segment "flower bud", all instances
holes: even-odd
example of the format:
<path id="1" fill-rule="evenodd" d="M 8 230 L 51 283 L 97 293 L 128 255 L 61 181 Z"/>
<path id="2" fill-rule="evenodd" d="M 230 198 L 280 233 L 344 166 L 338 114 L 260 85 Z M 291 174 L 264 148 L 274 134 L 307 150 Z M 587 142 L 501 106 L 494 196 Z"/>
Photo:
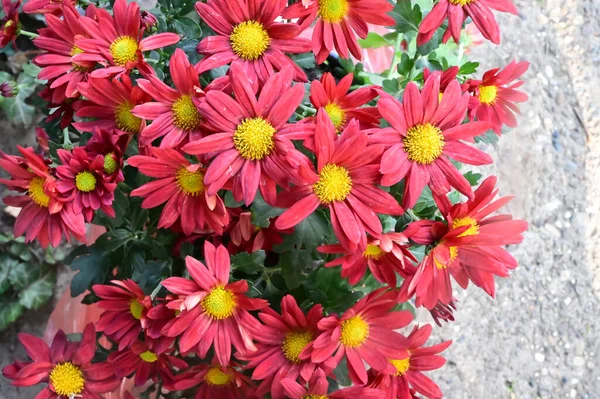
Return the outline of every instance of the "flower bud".
<path id="1" fill-rule="evenodd" d="M 14 82 L 3 82 L 1 83 L 0 84 L 0 91 L 2 96 L 5 97 L 14 97 L 18 94 L 19 90 L 19 89 L 18 85 Z"/>
<path id="2" fill-rule="evenodd" d="M 154 31 L 158 22 L 156 17 L 151 13 L 147 11 L 141 11 L 141 20 L 142 24 L 148 32 L 149 31 Z"/>

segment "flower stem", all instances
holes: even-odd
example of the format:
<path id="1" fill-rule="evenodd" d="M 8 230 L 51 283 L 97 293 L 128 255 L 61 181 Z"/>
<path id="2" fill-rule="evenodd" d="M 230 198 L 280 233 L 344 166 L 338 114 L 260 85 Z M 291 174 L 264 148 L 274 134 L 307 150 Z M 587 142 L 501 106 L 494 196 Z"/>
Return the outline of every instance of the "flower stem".
<path id="1" fill-rule="evenodd" d="M 387 78 L 391 78 L 393 75 L 399 60 L 399 58 L 398 53 L 399 53 L 402 40 L 402 36 L 401 34 L 397 34 L 395 41 L 394 48 L 394 52 L 391 63 L 390 67 L 386 75 Z"/>
<path id="2" fill-rule="evenodd" d="M 69 137 L 69 132 L 68 128 L 65 128 L 63 131 L 63 147 L 67 147 L 71 145 L 72 144 Z"/>
<path id="3" fill-rule="evenodd" d="M 39 34 L 23 30 L 24 29 L 20 29 L 19 32 L 19 34 L 32 38 L 36 38 L 40 35 Z"/>
<path id="4" fill-rule="evenodd" d="M 417 217 L 411 209 L 406 209 L 405 211 L 413 220 L 418 221 L 416 220 L 421 220 L 418 216 Z"/>

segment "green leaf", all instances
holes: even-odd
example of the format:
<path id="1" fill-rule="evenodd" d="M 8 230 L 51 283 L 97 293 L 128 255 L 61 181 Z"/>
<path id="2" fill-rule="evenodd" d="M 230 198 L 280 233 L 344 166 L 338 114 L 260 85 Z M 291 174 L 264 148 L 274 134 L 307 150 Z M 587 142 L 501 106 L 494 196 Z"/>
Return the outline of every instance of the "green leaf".
<path id="1" fill-rule="evenodd" d="M 332 268 L 326 268 L 322 267 L 313 273 L 305 285 L 307 289 L 312 302 L 322 304 L 327 312 L 343 312 L 355 303 L 362 296 L 362 292 L 353 292 L 347 280 L 341 277 L 340 271 L 340 267 Z"/>
<path id="2" fill-rule="evenodd" d="M 243 206 L 243 201 L 237 202 L 233 197 L 233 195 L 231 191 L 226 191 L 224 198 L 224 203 L 226 207 L 231 208 L 239 208 Z M 260 194 L 260 193 L 257 193 L 255 200 L 255 203 Z"/>
<path id="3" fill-rule="evenodd" d="M 410 74 L 415 64 L 414 60 L 406 53 L 402 53 L 401 60 L 397 67 L 398 71 L 402 76 L 406 76 L 406 77 L 410 76 Z"/>
<path id="4" fill-rule="evenodd" d="M 400 87 L 398 79 L 386 79 L 385 81 L 384 79 L 382 86 L 384 91 L 388 93 L 389 94 L 394 95 L 398 93 L 400 89 Z"/>
<path id="5" fill-rule="evenodd" d="M 291 290 L 296 288 L 303 284 L 308 274 L 304 271 L 311 267 L 313 262 L 311 255 L 311 253 L 305 250 L 297 250 L 293 251 L 287 251 L 280 255 L 278 265 L 281 269 L 281 275 L 285 281 L 287 287 Z"/>
<path id="6" fill-rule="evenodd" d="M 459 70 L 459 74 L 465 75 L 469 75 L 474 73 L 478 70 L 477 69 L 480 64 L 477 62 L 472 62 L 470 61 L 465 63 L 461 66 Z"/>
<path id="7" fill-rule="evenodd" d="M 297 225 L 294 229 L 294 234 L 286 235 L 283 243 L 276 248 L 277 251 L 307 249 L 312 249 L 329 241 L 333 235 L 333 232 L 330 223 L 328 219 L 321 210 L 317 210 Z"/>
<path id="8" fill-rule="evenodd" d="M 13 288 L 17 290 L 22 290 L 24 289 L 38 278 L 42 269 L 40 266 L 34 266 L 30 264 L 22 263 L 13 264 L 9 272 L 8 278 Z"/>
<path id="9" fill-rule="evenodd" d="M 259 227 L 264 228 L 269 227 L 271 218 L 281 215 L 284 211 L 284 209 L 278 208 L 273 207 L 267 204 L 258 192 L 255 199 L 250 208 L 252 213 L 252 224 Z"/>
<path id="10" fill-rule="evenodd" d="M 173 21 L 173 26 L 176 32 L 190 39 L 199 39 L 202 33 L 200 26 L 196 22 L 191 19 L 187 17 L 179 17 Z"/>
<path id="11" fill-rule="evenodd" d="M 442 26 L 442 27 L 438 28 L 435 33 L 429 41 L 423 45 L 418 47 L 418 51 L 421 55 L 425 56 L 429 54 L 438 48 L 442 42 L 443 35 L 445 31 L 446 27 Z"/>
<path id="12" fill-rule="evenodd" d="M 311 69 L 315 68 L 316 64 L 315 56 L 314 55 L 311 50 L 311 52 L 308 52 L 300 54 L 291 55 L 291 58 L 294 62 L 296 64 L 302 68 L 307 69 Z"/>
<path id="13" fill-rule="evenodd" d="M 473 173 L 472 171 L 468 171 L 464 176 L 469 182 L 472 185 L 470 186 L 474 186 L 478 185 L 480 178 L 481 180 L 482 174 L 478 173 Z"/>
<path id="14" fill-rule="evenodd" d="M 412 6 L 410 0 L 398 0 L 394 10 L 388 14 L 396 21 L 396 32 L 405 33 L 411 31 L 418 31 L 418 27 L 421 21 L 422 14 L 419 5 Z"/>
<path id="15" fill-rule="evenodd" d="M 254 252 L 250 254 L 245 252 L 238 253 L 238 254 L 231 256 L 231 263 L 232 269 L 241 271 L 248 274 L 253 274 L 261 272 L 264 270 L 264 263 L 266 255 L 264 250 L 260 250 Z"/>
<path id="16" fill-rule="evenodd" d="M 17 301 L 9 302 L 3 299 L 0 299 L 0 331 L 5 329 L 22 315 L 24 311 L 24 307 Z"/>
<path id="17" fill-rule="evenodd" d="M 359 38 L 358 42 L 361 47 L 366 49 L 369 48 L 378 48 L 387 46 L 394 45 L 394 40 L 391 41 L 384 37 L 374 32 L 370 32 L 364 40 Z"/>
<path id="18" fill-rule="evenodd" d="M 71 295 L 74 297 L 79 295 L 87 290 L 94 284 L 103 283 L 105 279 L 104 277 L 110 264 L 108 254 L 94 247 L 88 247 L 88 253 L 79 256 L 72 261 L 71 265 L 71 269 L 79 271 L 73 278 L 71 285 Z"/>
<path id="19" fill-rule="evenodd" d="M 9 274 L 11 269 L 14 264 L 19 262 L 5 254 L 0 254 L 0 294 L 6 292 L 11 286 L 9 278 Z"/>
<path id="20" fill-rule="evenodd" d="M 93 246 L 99 250 L 101 250 L 109 252 L 114 251 L 133 239 L 132 234 L 128 230 L 122 229 L 115 229 L 117 230 L 110 231 L 103 234 L 97 239 Z"/>
<path id="21" fill-rule="evenodd" d="M 137 282 L 142 289 L 146 294 L 150 294 L 159 284 L 165 275 L 169 274 L 168 269 L 169 263 L 164 261 L 156 261 L 152 260 L 145 263 L 142 269 L 133 271 L 132 279 Z"/>
<path id="22" fill-rule="evenodd" d="M 53 294 L 53 288 L 56 282 L 56 274 L 54 271 L 50 271 L 27 287 L 27 288 L 19 293 L 19 303 L 28 309 L 37 309 L 49 300 Z"/>
<path id="23" fill-rule="evenodd" d="M 485 134 L 478 136 L 475 137 L 475 142 L 478 143 L 482 142 L 488 144 L 493 144 L 499 141 L 499 136 L 495 133 L 490 130 L 485 133 Z"/>

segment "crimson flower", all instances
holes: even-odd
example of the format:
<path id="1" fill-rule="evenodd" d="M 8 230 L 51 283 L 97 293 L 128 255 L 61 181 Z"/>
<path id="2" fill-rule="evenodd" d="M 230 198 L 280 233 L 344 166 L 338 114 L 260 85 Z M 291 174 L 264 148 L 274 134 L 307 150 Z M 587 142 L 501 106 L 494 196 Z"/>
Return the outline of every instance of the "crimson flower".
<path id="1" fill-rule="evenodd" d="M 4 184 L 11 189 L 24 193 L 24 195 L 3 197 L 3 201 L 8 205 L 15 207 L 22 208 L 15 221 L 14 230 L 15 236 L 25 235 L 26 241 L 30 242 L 37 238 L 43 248 L 50 244 L 56 248 L 64 235 L 69 242 L 72 236 L 82 242 L 86 241 L 86 230 L 83 216 L 79 213 L 74 212 L 72 203 L 64 203 L 59 200 L 54 177 L 50 175 L 46 161 L 31 148 L 24 148 L 17 146 L 23 157 L 8 155 L 0 151 L 0 167 L 11 175 L 11 180 L 0 179 L 0 184 Z"/>
<path id="2" fill-rule="evenodd" d="M 225 185 L 229 180 L 233 178 L 233 196 L 238 201 L 243 199 L 247 206 L 253 202 L 258 188 L 267 203 L 273 205 L 276 199 L 276 185 L 287 188 L 289 181 L 296 179 L 298 165 L 309 162 L 307 158 L 295 148 L 291 139 L 302 139 L 311 135 L 311 124 L 288 124 L 289 119 L 301 102 L 304 94 L 304 87 L 300 85 L 291 86 L 291 68 L 284 68 L 281 72 L 270 77 L 262 90 L 258 99 L 255 96 L 246 75 L 239 64 L 234 63 L 231 68 L 231 83 L 236 100 L 219 91 L 211 91 L 206 94 L 205 101 L 198 107 L 207 124 L 212 125 L 214 130 L 222 133 L 212 134 L 184 146 L 183 151 L 193 155 L 205 155 L 212 158 L 204 179 L 209 194 L 213 195 Z"/>
<path id="3" fill-rule="evenodd" d="M 4 12 L 4 18 L 0 20 L 0 48 L 4 48 L 8 43 L 12 42 L 14 46 L 16 46 L 15 41 L 19 33 L 19 11 L 22 1 L 20 0 L 15 1 L 9 0 L 2 0 L 2 8 Z"/>
<path id="4" fill-rule="evenodd" d="M 448 19 L 448 27 L 445 32 L 443 38 L 445 44 L 451 36 L 457 44 L 459 43 L 462 27 L 467 18 L 470 17 L 477 28 L 487 40 L 491 40 L 494 44 L 500 44 L 500 29 L 491 10 L 492 9 L 517 15 L 518 11 L 511 0 L 439 0 L 428 15 L 427 14 L 419 26 L 419 33 L 417 37 L 417 45 L 421 46 L 430 41 L 438 28 Z"/>
<path id="5" fill-rule="evenodd" d="M 384 118 L 391 126 L 374 132 L 370 135 L 370 142 L 383 144 L 387 147 L 381 159 L 382 186 L 391 186 L 405 178 L 405 187 L 403 201 L 403 207 L 412 208 L 418 199 L 425 185 L 429 185 L 432 191 L 444 195 L 453 187 L 469 198 L 473 197 L 471 185 L 452 163 L 451 159 L 471 165 L 482 165 L 491 163 L 493 158 L 478 149 L 464 144 L 460 140 L 473 141 L 474 137 L 483 133 L 491 126 L 486 122 L 474 122 L 462 124 L 465 117 L 470 97 L 468 93 L 462 94 L 458 81 L 451 81 L 439 102 L 440 73 L 436 72 L 428 78 L 421 92 L 412 81 L 407 85 L 402 103 L 382 91 L 382 97 L 378 103 L 378 108 Z"/>
<path id="6" fill-rule="evenodd" d="M 269 392 L 273 399 L 284 399 L 284 388 L 281 382 L 286 378 L 296 381 L 299 377 L 303 381 L 309 381 L 316 369 L 323 368 L 329 373 L 336 365 L 313 363 L 309 358 L 301 359 L 301 353 L 319 334 L 317 325 L 323 317 L 323 309 L 321 305 L 314 305 L 305 316 L 291 295 L 286 295 L 281 301 L 281 315 L 270 308 L 265 309 L 258 315 L 264 324 L 253 336 L 257 342 L 257 351 L 238 356 L 242 360 L 248 361 L 246 369 L 254 369 L 251 380 L 258 381 L 263 380 L 255 393 L 263 398 Z M 332 363 L 330 359 L 327 363 Z"/>
<path id="7" fill-rule="evenodd" d="M 76 100 L 66 97 L 66 86 L 64 85 L 52 90 L 47 85 L 39 92 L 39 97 L 48 102 L 47 108 L 51 111 L 45 120 L 46 124 L 59 119 L 59 125 L 61 129 L 64 129 L 70 125 L 73 120 L 73 117 L 75 113 L 75 108 L 81 100 Z"/>
<path id="8" fill-rule="evenodd" d="M 145 61 L 143 52 L 157 49 L 176 44 L 180 39 L 179 35 L 169 32 L 152 35 L 142 40 L 143 31 L 139 5 L 135 2 L 127 3 L 127 0 L 115 0 L 112 16 L 106 9 L 96 9 L 95 19 L 85 16 L 81 16 L 81 23 L 89 38 L 79 38 L 75 44 L 82 52 L 74 56 L 74 61 L 95 61 L 106 67 L 92 71 L 91 76 L 100 78 L 123 73 L 136 67 L 142 74 L 147 75 L 153 74 L 153 70 Z"/>
<path id="9" fill-rule="evenodd" d="M 152 305 L 150 297 L 146 296 L 138 285 L 132 280 L 127 280 L 122 281 L 116 280 L 111 281 L 112 285 L 106 285 L 96 284 L 92 288 L 95 294 L 102 299 L 96 304 L 99 308 L 104 310 L 96 324 L 96 328 L 109 338 L 118 343 L 118 350 L 122 350 L 134 343 L 137 339 L 143 327 L 145 319 L 145 314 Z"/>
<path id="10" fill-rule="evenodd" d="M 524 81 L 518 80 L 529 68 L 529 63 L 513 61 L 502 69 L 498 68 L 487 71 L 483 76 L 482 80 L 469 80 L 465 84 L 474 95 L 471 99 L 469 107 L 469 114 L 470 118 L 491 123 L 493 129 L 499 136 L 503 124 L 513 128 L 517 126 L 517 121 L 514 114 L 520 111 L 515 103 L 525 102 L 528 98 L 527 94 L 517 90 L 523 85 Z"/>
<path id="11" fill-rule="evenodd" d="M 77 122 L 72 125 L 80 131 L 93 132 L 97 129 L 116 130 L 133 135 L 144 130 L 147 122 L 131 113 L 135 106 L 151 100 L 149 96 L 137 86 L 133 86 L 131 79 L 128 75 L 122 75 L 118 78 L 90 78 L 87 82 L 78 84 L 78 91 L 88 100 L 78 103 L 76 115 L 81 118 L 95 118 L 91 121 Z"/>
<path id="12" fill-rule="evenodd" d="M 452 81 L 456 80 L 458 74 L 460 70 L 458 66 L 453 66 L 441 72 L 440 83 L 439 91 L 440 89 L 440 98 L 439 96 L 440 101 L 445 91 L 448 86 Z M 427 81 L 431 75 L 432 75 L 436 72 L 431 72 L 428 68 L 424 68 L 423 73 L 423 77 L 424 81 Z"/>
<path id="13" fill-rule="evenodd" d="M 511 215 L 488 216 L 510 201 L 513 197 L 505 197 L 493 201 L 498 192 L 495 188 L 496 177 L 492 176 L 485 180 L 475 192 L 474 199 L 451 207 L 446 197 L 435 199 L 446 219 L 447 223 L 428 221 L 413 222 L 404 232 L 411 237 L 414 230 L 425 230 L 430 232 L 430 238 L 419 242 L 412 236 L 417 243 L 427 245 L 435 245 L 421 262 L 415 275 L 406 279 L 401 288 L 403 297 L 408 298 L 415 294 L 418 306 L 424 306 L 428 309 L 432 309 L 440 303 L 446 305 L 453 302 L 450 275 L 465 289 L 470 281 L 494 298 L 495 292 L 494 276 L 508 277 L 509 271 L 517 267 L 517 261 L 501 246 L 521 243 L 523 239 L 522 233 L 527 229 L 527 222 L 520 220 L 513 220 Z"/>
<path id="14" fill-rule="evenodd" d="M 103 157 L 104 162 L 103 171 L 108 176 L 109 181 L 117 183 L 124 181 L 124 176 L 122 171 L 124 160 L 124 154 L 129 140 L 129 136 L 125 134 L 119 134 L 118 131 L 112 131 L 101 129 L 97 129 L 85 146 L 88 155 L 93 158 L 99 155 Z"/>
<path id="15" fill-rule="evenodd" d="M 269 226 L 265 228 L 260 227 L 252 224 L 252 215 L 249 211 L 240 213 L 236 217 L 238 219 L 230 224 L 229 235 L 231 240 L 228 246 L 228 250 L 231 254 L 242 252 L 252 253 L 262 249 L 266 251 L 271 251 L 274 245 L 281 244 L 284 240 L 283 236 L 289 234 L 293 234 L 293 229 L 279 230 L 273 225 L 277 218 L 271 218 Z M 239 208 L 230 208 L 229 210 L 232 217 L 236 214 L 232 213 Z"/>
<path id="16" fill-rule="evenodd" d="M 405 278 L 413 273 L 414 268 L 411 262 L 417 261 L 408 249 L 408 238 L 401 233 L 387 233 L 376 239 L 372 238 L 368 241 L 367 248 L 363 251 L 348 252 L 344 247 L 338 244 L 320 246 L 316 249 L 320 252 L 330 254 L 343 254 L 343 256 L 326 263 L 324 267 L 342 266 L 341 274 L 343 278 L 347 278 L 349 283 L 353 285 L 357 284 L 366 272 L 367 266 L 373 275 L 379 282 L 387 284 L 392 288 L 396 288 L 396 273 Z"/>
<path id="17" fill-rule="evenodd" d="M 169 309 L 166 305 L 166 303 L 176 298 L 172 295 L 168 295 L 164 298 L 154 299 L 160 302 L 153 306 L 145 312 L 144 326 L 146 335 L 155 340 L 164 339 L 162 332 L 163 327 L 169 322 L 176 317 L 178 310 Z"/>
<path id="18" fill-rule="evenodd" d="M 176 147 L 189 140 L 197 140 L 203 136 L 202 119 L 198 111 L 197 107 L 205 93 L 201 89 L 198 76 L 183 50 L 177 49 L 170 59 L 169 68 L 176 90 L 168 86 L 155 76 L 148 76 L 148 79 L 139 79 L 136 83 L 155 101 L 136 106 L 133 112 L 138 118 L 153 120 L 152 124 L 142 130 L 140 141 L 141 145 L 150 145 L 156 138 L 163 137 L 160 147 L 165 148 Z M 209 85 L 205 90 L 222 89 L 228 84 L 228 78 L 219 78 Z"/>
<path id="19" fill-rule="evenodd" d="M 316 25 L 312 35 L 313 51 L 316 57 L 317 63 L 323 63 L 334 47 L 341 57 L 348 58 L 350 52 L 356 59 L 361 60 L 361 50 L 356 39 L 356 35 L 365 40 L 368 34 L 368 24 L 384 26 L 394 26 L 395 20 L 386 14 L 394 8 L 393 4 L 385 0 L 302 0 L 291 5 L 282 14 L 283 18 L 290 19 L 297 19 L 302 29 L 306 29 L 316 20 Z"/>
<path id="20" fill-rule="evenodd" d="M 296 381 L 292 379 L 286 379 L 282 380 L 286 396 L 292 399 L 354 399 L 358 398 L 363 399 L 385 399 L 386 395 L 384 391 L 374 388 L 360 386 L 356 386 L 348 388 L 339 389 L 329 394 L 329 383 L 323 370 L 317 370 L 312 378 L 308 383 L 308 387 L 301 385 Z"/>
<path id="21" fill-rule="evenodd" d="M 39 36 L 32 40 L 36 47 L 46 52 L 36 57 L 33 62 L 42 69 L 38 75 L 38 79 L 49 80 L 50 89 L 55 89 L 59 87 L 64 87 L 66 97 L 73 98 L 79 97 L 78 84 L 86 80 L 96 63 L 92 61 L 76 61 L 72 58 L 83 51 L 75 45 L 75 39 L 82 37 L 88 37 L 80 21 L 80 16 L 73 4 L 66 2 L 63 6 L 63 19 L 51 14 L 45 16 L 47 27 L 39 30 Z M 91 17 L 96 10 L 92 7 L 88 7 L 85 14 Z"/>
<path id="22" fill-rule="evenodd" d="M 406 339 L 400 334 L 394 331 L 408 325 L 412 319 L 412 314 L 408 311 L 391 311 L 397 304 L 397 293 L 382 288 L 368 294 L 349 309 L 340 317 L 333 315 L 322 319 L 318 324 L 320 334 L 301 354 L 301 358 L 310 357 L 312 362 L 321 363 L 333 357 L 336 366 L 342 358 L 346 357 L 349 376 L 355 385 L 363 385 L 367 383 L 367 373 L 364 362 L 370 365 L 372 369 L 380 372 L 393 373 L 394 369 L 387 359 L 402 358 L 406 353 Z"/>
<path id="23" fill-rule="evenodd" d="M 253 394 L 253 386 L 251 380 L 239 371 L 240 365 L 232 362 L 225 366 L 219 365 L 217 359 L 213 358 L 211 364 L 200 364 L 192 367 L 185 372 L 177 376 L 177 381 L 173 384 L 173 388 L 177 390 L 185 390 L 197 386 L 198 389 L 194 398 L 197 399 L 214 398 L 225 399 L 247 399 L 254 398 Z"/>
<path id="24" fill-rule="evenodd" d="M 382 226 L 377 214 L 401 215 L 403 210 L 392 196 L 376 186 L 380 179 L 379 162 L 384 146 L 378 145 L 368 145 L 367 133 L 359 131 L 357 120 L 353 120 L 340 136 L 336 135 L 335 127 L 322 109 L 317 115 L 315 138 L 315 144 L 317 163 L 317 172 L 303 165 L 299 166 L 303 180 L 302 185 L 295 186 L 288 192 L 280 193 L 278 200 L 278 207 L 289 208 L 275 221 L 275 226 L 280 229 L 293 227 L 310 215 L 321 205 L 328 207 L 334 232 L 343 247 L 350 251 L 365 250 L 367 246 L 366 232 L 377 238 L 382 234 Z"/>
<path id="25" fill-rule="evenodd" d="M 393 374 L 371 373 L 373 381 L 368 385 L 386 392 L 386 399 L 413 399 L 412 389 L 425 396 L 432 399 L 441 399 L 443 395 L 436 383 L 421 372 L 429 371 L 441 368 L 447 362 L 444 358 L 438 355 L 450 346 L 453 341 L 448 341 L 429 347 L 422 347 L 430 336 L 432 331 L 432 325 L 426 325 L 421 327 L 415 326 L 407 338 L 407 346 L 408 356 L 402 359 L 391 359 L 390 361 L 397 371 Z"/>
<path id="26" fill-rule="evenodd" d="M 195 348 L 199 357 L 204 358 L 212 345 L 220 366 L 228 366 L 231 356 L 232 344 L 241 355 L 257 349 L 252 341 L 252 332 L 260 329 L 262 325 L 248 312 L 263 309 L 269 305 L 265 299 L 250 298 L 244 294 L 248 291 L 248 283 L 243 279 L 230 284 L 230 260 L 228 252 L 222 245 L 216 248 L 211 242 L 205 241 L 204 249 L 205 265 L 191 256 L 186 257 L 186 267 L 192 279 L 190 280 L 179 277 L 171 277 L 162 281 L 163 286 L 180 297 L 166 304 L 171 309 L 181 310 L 180 314 L 163 328 L 163 334 L 170 337 L 180 336 L 179 348 L 182 353 L 186 353 Z"/>
<path id="27" fill-rule="evenodd" d="M 121 381 L 115 377 L 112 366 L 109 362 L 91 363 L 96 351 L 96 335 L 94 327 L 90 322 L 85 328 L 80 342 L 69 342 L 61 329 L 57 332 L 50 347 L 40 338 L 24 333 L 19 333 L 19 339 L 26 351 L 31 361 L 23 362 L 17 361 L 1 370 L 5 378 L 13 380 L 12 385 L 20 387 L 35 385 L 41 383 L 49 384 L 34 398 L 41 399 L 59 399 L 79 397 L 94 399 L 100 399 L 102 394 L 115 390 L 120 385 Z"/>
<path id="28" fill-rule="evenodd" d="M 288 2 L 284 0 L 269 0 L 248 2 L 241 0 L 208 0 L 207 3 L 198 2 L 194 5 L 201 18 L 217 35 L 204 38 L 197 46 L 197 51 L 205 56 L 196 66 L 197 74 L 228 64 L 238 64 L 242 74 L 255 90 L 265 84 L 270 76 L 288 66 L 292 67 L 294 81 L 306 82 L 307 78 L 303 70 L 283 53 L 299 54 L 310 50 L 311 45 L 308 40 L 296 37 L 301 33 L 300 27 L 292 23 L 275 22 Z M 232 69 L 230 75 L 235 75 Z"/>
<path id="29" fill-rule="evenodd" d="M 75 2 L 71 0 L 65 0 L 63 4 L 63 0 L 28 0 L 23 6 L 23 12 L 29 14 L 53 14 L 60 18 L 63 11 L 64 4 L 69 3 L 69 5 L 74 5 Z M 91 4 L 86 6 L 86 10 L 91 9 L 95 10 L 95 5 Z"/>
<path id="30" fill-rule="evenodd" d="M 62 202 L 72 202 L 73 210 L 76 214 L 83 213 L 85 220 L 89 223 L 93 218 L 94 212 L 99 209 L 105 212 L 109 217 L 114 217 L 115 213 L 112 204 L 114 197 L 114 192 L 117 184 L 109 181 L 104 172 L 104 157 L 100 155 L 90 158 L 84 147 L 76 147 L 70 152 L 60 148 L 57 153 L 62 165 L 56 167 L 57 178 L 56 189 L 60 193 Z"/>
<path id="31" fill-rule="evenodd" d="M 223 228 L 229 224 L 229 215 L 221 198 L 217 194 L 209 195 L 204 184 L 206 169 L 200 164 L 192 164 L 176 150 L 168 148 L 163 149 L 151 148 L 151 156 L 138 155 L 128 158 L 129 165 L 137 168 L 143 174 L 157 179 L 142 186 L 132 191 L 131 195 L 145 198 L 141 206 L 146 209 L 152 209 L 166 202 L 160 216 L 158 228 L 168 228 L 179 222 L 183 231 L 187 235 L 197 232 L 209 230 L 222 234 Z"/>

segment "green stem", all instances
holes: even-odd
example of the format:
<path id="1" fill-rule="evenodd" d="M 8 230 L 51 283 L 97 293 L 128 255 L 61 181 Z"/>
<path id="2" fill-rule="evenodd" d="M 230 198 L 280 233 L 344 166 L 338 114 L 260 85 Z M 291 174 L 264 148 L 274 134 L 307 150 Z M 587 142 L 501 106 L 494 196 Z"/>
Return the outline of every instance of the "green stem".
<path id="1" fill-rule="evenodd" d="M 39 35 L 39 34 L 23 30 L 24 29 L 20 29 L 19 32 L 19 34 L 33 38 L 37 38 Z"/>
<path id="2" fill-rule="evenodd" d="M 393 75 L 400 57 L 398 55 L 399 53 L 402 40 L 402 35 L 398 33 L 395 40 L 394 48 L 394 52 L 390 67 L 386 75 L 387 78 L 391 78 Z"/>
<path id="3" fill-rule="evenodd" d="M 63 131 L 63 147 L 67 147 L 71 145 L 72 144 L 69 137 L 69 132 L 68 128 L 65 128 Z"/>
<path id="4" fill-rule="evenodd" d="M 418 216 L 415 215 L 411 209 L 406 209 L 405 211 L 412 219 L 416 221 L 421 220 Z"/>
<path id="5" fill-rule="evenodd" d="M 314 108 L 303 105 L 305 104 L 300 104 L 299 107 L 300 108 L 304 111 L 312 115 L 315 115 L 317 111 Z"/>

